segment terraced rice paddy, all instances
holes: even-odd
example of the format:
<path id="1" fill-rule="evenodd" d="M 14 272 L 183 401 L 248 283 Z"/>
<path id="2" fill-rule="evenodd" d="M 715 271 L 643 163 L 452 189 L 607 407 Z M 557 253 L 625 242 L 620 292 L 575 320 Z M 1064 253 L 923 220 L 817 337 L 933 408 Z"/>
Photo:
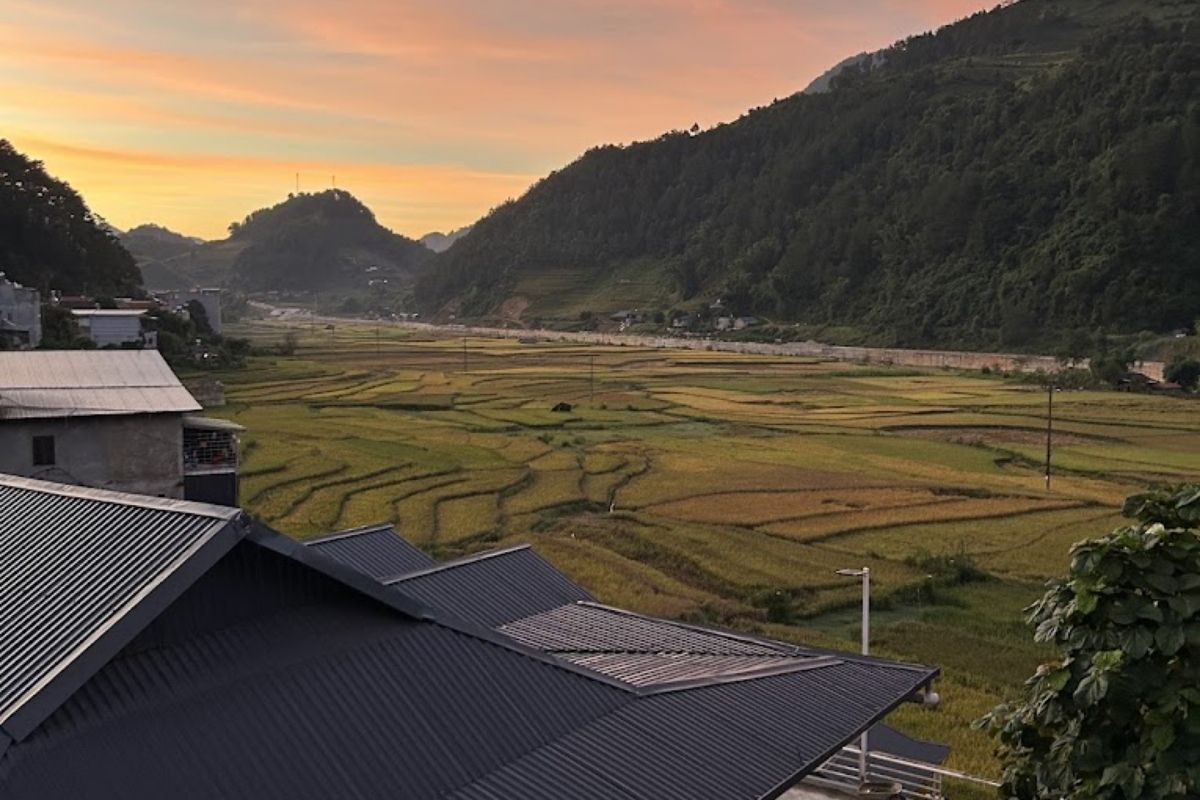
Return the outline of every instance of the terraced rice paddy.
<path id="1" fill-rule="evenodd" d="M 605 601 L 660 615 L 722 624 L 852 650 L 857 635 L 859 586 L 833 574 L 837 568 L 870 565 L 876 590 L 874 638 L 880 653 L 944 666 L 940 710 L 904 709 L 898 717 L 911 732 L 953 744 L 952 766 L 978 773 L 995 773 L 988 742 L 968 724 L 1014 689 L 1044 656 L 1021 623 L 1021 609 L 1040 593 L 1042 582 L 1065 571 L 1070 543 L 1112 529 L 1123 497 L 1153 483 L 1200 476 L 1200 405 L 1180 399 L 1093 392 L 1061 392 L 1056 398 L 1056 474 L 1050 491 L 1043 483 L 1045 393 L 992 376 L 885 370 L 796 359 L 475 339 L 454 339 L 373 326 L 340 325 L 335 331 L 303 329 L 295 356 L 255 358 L 248 369 L 223 375 L 230 405 L 212 412 L 245 424 L 243 502 L 249 511 L 297 538 L 379 521 L 393 521 L 402 533 L 439 557 L 526 541 Z M 261 323 L 241 331 L 266 347 L 283 336 L 283 326 Z"/>

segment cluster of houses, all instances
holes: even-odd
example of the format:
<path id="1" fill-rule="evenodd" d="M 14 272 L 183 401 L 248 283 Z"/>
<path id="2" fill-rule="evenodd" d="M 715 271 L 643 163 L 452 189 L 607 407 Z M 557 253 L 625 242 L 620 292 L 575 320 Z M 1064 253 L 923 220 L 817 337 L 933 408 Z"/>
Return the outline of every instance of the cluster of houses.
<path id="1" fill-rule="evenodd" d="M 163 308 L 187 316 L 190 302 L 200 303 L 212 332 L 219 334 L 222 326 L 221 305 L 221 290 L 214 288 L 194 288 L 189 290 L 175 290 L 158 293 L 147 299 L 115 298 L 111 307 L 101 308 L 100 302 L 94 297 L 63 295 L 53 291 L 47 301 L 51 304 L 69 310 L 75 318 L 82 333 L 99 347 L 152 348 L 157 348 L 156 332 L 146 325 L 146 316 Z M 38 291 L 10 280 L 0 271 L 0 336 L 6 349 L 37 348 L 42 341 L 42 299 Z"/>
<path id="2" fill-rule="evenodd" d="M 602 604 L 527 547 L 511 547 L 438 563 L 384 524 L 324 535 L 299 544 L 237 509 L 238 425 L 200 416 L 201 408 L 155 351 L 0 351 L 0 642 L 0 797 L 12 800 L 58 797 L 286 798 L 375 797 L 556 800 L 563 797 L 674 800 L 842 797 L 939 798 L 946 748 L 908 738 L 882 723 L 901 704 L 932 702 L 935 667 L 842 653 L 651 617 Z"/>
<path id="3" fill-rule="evenodd" d="M 718 301 L 709 306 L 709 313 L 676 313 L 669 320 L 669 327 L 676 331 L 711 330 L 721 332 L 739 331 L 762 324 L 758 318 L 751 316 L 739 316 L 725 313 L 723 301 Z M 609 314 L 608 319 L 619 324 L 619 330 L 623 332 L 629 327 L 636 324 L 644 324 L 651 321 L 665 322 L 662 311 L 654 314 L 638 309 L 624 309 Z"/>

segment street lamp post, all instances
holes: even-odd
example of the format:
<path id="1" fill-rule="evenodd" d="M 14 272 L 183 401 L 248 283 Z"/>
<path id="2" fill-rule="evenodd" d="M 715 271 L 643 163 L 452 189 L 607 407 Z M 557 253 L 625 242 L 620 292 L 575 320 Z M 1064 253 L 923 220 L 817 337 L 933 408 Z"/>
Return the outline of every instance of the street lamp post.
<path id="1" fill-rule="evenodd" d="M 870 568 L 865 566 L 860 569 L 841 569 L 836 571 L 838 575 L 860 579 L 862 583 L 861 651 L 864 656 L 869 655 L 870 627 Z M 859 772 L 860 784 L 866 784 L 868 777 L 868 750 L 869 746 L 868 731 L 864 730 L 860 738 Z"/>

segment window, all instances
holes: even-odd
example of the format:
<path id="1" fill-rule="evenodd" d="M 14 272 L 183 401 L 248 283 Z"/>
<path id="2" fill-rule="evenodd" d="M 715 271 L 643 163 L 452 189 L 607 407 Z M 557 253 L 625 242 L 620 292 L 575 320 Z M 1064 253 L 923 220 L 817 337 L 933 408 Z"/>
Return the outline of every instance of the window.
<path id="1" fill-rule="evenodd" d="M 42 435 L 40 436 L 34 436 L 32 441 L 33 451 L 33 466 L 52 466 L 56 464 L 55 451 L 55 437 L 50 435 Z"/>

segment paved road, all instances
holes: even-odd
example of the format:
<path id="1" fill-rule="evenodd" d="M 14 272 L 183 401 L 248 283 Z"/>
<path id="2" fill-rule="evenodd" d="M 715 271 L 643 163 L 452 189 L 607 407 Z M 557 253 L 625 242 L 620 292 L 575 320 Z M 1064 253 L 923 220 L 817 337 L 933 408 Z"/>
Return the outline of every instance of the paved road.
<path id="1" fill-rule="evenodd" d="M 745 342 L 689 337 L 653 336 L 591 332 L 570 332 L 434 324 L 410 321 L 381 321 L 351 318 L 320 316 L 304 309 L 250 302 L 275 320 L 342 325 L 372 325 L 383 324 L 444 334 L 500 338 L 574 342 L 586 344 L 628 346 L 662 349 L 684 349 L 762 355 L 821 358 L 838 361 L 925 368 L 946 368 L 977 371 L 985 367 L 997 372 L 1055 372 L 1064 366 L 1056 357 L 1016 354 L 894 348 L 874 348 L 828 345 L 812 341 L 784 343 Z M 1163 380 L 1164 362 L 1138 362 L 1133 368 L 1155 380 Z M 1083 358 L 1072 365 L 1086 368 L 1089 362 Z"/>

